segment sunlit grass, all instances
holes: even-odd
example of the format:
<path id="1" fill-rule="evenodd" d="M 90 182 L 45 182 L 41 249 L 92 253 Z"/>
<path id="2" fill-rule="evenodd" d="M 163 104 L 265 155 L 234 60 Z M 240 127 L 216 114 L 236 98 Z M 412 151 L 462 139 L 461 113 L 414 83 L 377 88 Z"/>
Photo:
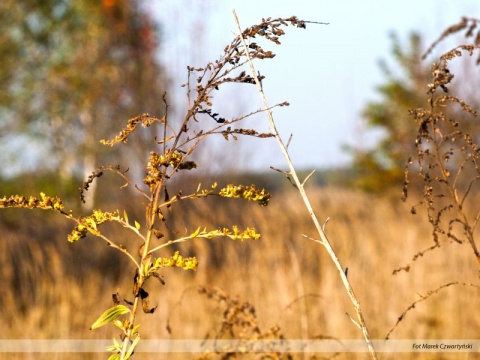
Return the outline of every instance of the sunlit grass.
<path id="1" fill-rule="evenodd" d="M 255 225 L 263 234 L 259 242 L 239 243 L 218 239 L 207 242 L 201 240 L 179 245 L 182 250 L 194 253 L 201 259 L 196 274 L 166 269 L 161 273 L 167 287 L 150 289 L 152 306 L 159 304 L 151 322 L 146 314 L 141 326 L 148 338 L 202 338 L 214 336 L 219 330 L 225 305 L 198 293 L 198 286 L 217 286 L 233 297 L 249 302 L 255 307 L 260 327 L 265 330 L 278 325 L 286 338 L 319 338 L 358 339 L 358 330 L 345 314 L 353 310 L 333 269 L 325 265 L 328 259 L 318 246 L 303 239 L 300 234 L 315 230 L 306 220 L 305 210 L 298 205 L 296 193 L 283 193 L 273 197 L 269 207 L 245 207 L 243 203 L 223 200 L 198 202 L 181 216 L 175 218 L 174 229 L 181 229 L 187 224 L 205 224 L 232 221 Z M 320 215 L 328 213 L 331 219 L 327 226 L 327 233 L 335 233 L 337 240 L 335 249 L 348 268 L 348 277 L 354 282 L 374 339 L 384 338 L 405 309 L 427 291 L 450 281 L 475 281 L 476 265 L 466 247 L 453 243 L 444 244 L 445 248 L 415 262 L 410 271 L 391 275 L 394 269 L 406 264 L 422 244 L 426 246 L 431 243 L 430 226 L 418 216 L 410 215 L 408 207 L 355 192 L 328 188 L 309 190 L 316 212 Z M 53 231 L 45 242 L 30 240 L 25 230 L 2 228 L 2 285 L 2 322 L 9 325 L 8 338 L 109 338 L 109 332 L 101 329 L 96 333 L 87 330 L 97 314 L 111 304 L 110 293 L 131 286 L 128 276 L 130 269 L 95 239 L 89 239 L 88 250 L 81 246 L 69 247 L 65 240 L 61 222 L 50 224 L 43 234 Z M 391 335 L 391 339 L 421 339 L 425 338 L 464 339 L 474 338 L 480 330 L 480 322 L 473 315 L 480 304 L 477 289 L 452 287 L 420 304 L 405 317 Z M 98 265 L 80 263 L 93 254 Z M 289 213 L 284 208 L 286 203 L 290 205 Z M 110 268 L 106 273 L 102 266 Z"/>

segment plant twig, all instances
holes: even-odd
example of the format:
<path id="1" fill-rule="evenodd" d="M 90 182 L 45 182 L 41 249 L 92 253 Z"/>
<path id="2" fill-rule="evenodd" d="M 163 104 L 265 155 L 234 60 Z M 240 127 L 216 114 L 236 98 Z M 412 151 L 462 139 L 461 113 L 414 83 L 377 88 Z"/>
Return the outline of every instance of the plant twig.
<path id="1" fill-rule="evenodd" d="M 270 125 L 270 129 L 277 141 L 288 166 L 290 175 L 296 187 L 300 193 L 304 203 L 317 230 L 321 239 L 321 243 L 325 248 L 337 269 L 347 292 L 355 309 L 359 326 L 360 326 L 372 359 L 377 359 L 376 353 L 373 346 L 358 300 L 338 258 L 331 245 L 317 217 L 314 212 L 303 185 L 299 179 L 289 155 L 287 148 L 280 136 L 273 118 L 272 112 L 268 109 L 266 112 Z M 235 10 L 233 10 L 233 14 L 239 33 L 239 37 L 245 50 L 245 56 L 247 57 L 251 72 L 257 86 L 258 91 L 262 99 L 265 110 L 269 108 L 264 92 L 251 58 L 248 52 L 248 47 L 243 36 L 239 21 Z"/>
<path id="2" fill-rule="evenodd" d="M 474 284 L 461 282 L 452 282 L 441 285 L 437 288 L 433 290 L 428 291 L 427 295 L 420 295 L 420 299 L 415 301 L 406 308 L 398 318 L 395 324 L 389 331 L 385 337 L 385 340 L 388 340 L 391 334 L 405 317 L 408 312 L 416 307 L 417 304 L 426 300 L 432 296 L 436 294 L 442 290 L 448 287 L 457 285 L 462 286 L 468 286 L 480 289 L 480 286 Z"/>

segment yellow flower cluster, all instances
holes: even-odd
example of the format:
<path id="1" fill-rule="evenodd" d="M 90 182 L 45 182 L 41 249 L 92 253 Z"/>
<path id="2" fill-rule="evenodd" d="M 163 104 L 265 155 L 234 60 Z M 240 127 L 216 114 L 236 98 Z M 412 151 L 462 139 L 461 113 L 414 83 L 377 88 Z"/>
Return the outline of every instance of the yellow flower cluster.
<path id="1" fill-rule="evenodd" d="M 80 218 L 80 222 L 72 231 L 67 237 L 69 242 L 74 242 L 86 236 L 88 232 L 97 235 L 101 233 L 97 230 L 97 225 L 99 225 L 106 221 L 117 221 L 121 219 L 117 211 L 113 212 L 103 212 L 100 210 L 94 210 L 92 215 L 85 217 Z"/>
<path id="2" fill-rule="evenodd" d="M 249 239 L 256 240 L 260 238 L 260 234 L 256 233 L 256 229 L 252 227 L 252 228 L 249 227 L 245 230 L 242 233 L 235 224 L 232 228 L 233 231 L 228 230 L 230 229 L 224 228 L 223 231 L 224 235 L 230 237 L 231 239 L 238 240 L 247 240 Z"/>
<path id="3" fill-rule="evenodd" d="M 182 163 L 183 157 L 181 153 L 176 151 L 172 152 L 169 150 L 161 155 L 155 152 L 151 152 L 148 165 L 149 172 L 151 170 L 157 169 L 161 166 L 171 166 L 174 168 L 178 167 L 180 169 L 189 169 L 196 168 L 197 164 L 191 161 L 187 161 Z"/>
<path id="4" fill-rule="evenodd" d="M 4 197 L 0 199 L 0 208 L 19 208 L 40 209 L 61 211 L 65 208 L 61 199 L 57 197 L 53 198 L 49 196 L 47 196 L 42 192 L 39 199 L 35 197 L 31 196 L 27 199 L 25 196 L 15 195 L 11 196 L 8 198 Z"/>
<path id="5" fill-rule="evenodd" d="M 182 156 L 179 152 L 174 152 L 168 151 L 163 154 L 159 156 L 160 164 L 165 166 L 169 165 L 175 168 L 181 162 L 183 157 Z M 167 165 L 167 160 L 168 160 L 168 164 Z M 168 159 L 170 157 L 169 161 Z"/>
<path id="6" fill-rule="evenodd" d="M 149 158 L 148 165 L 147 163 L 148 174 L 143 181 L 146 185 L 155 185 L 158 181 L 160 178 L 161 174 L 160 169 L 159 169 L 162 164 L 159 154 L 155 152 L 151 152 Z"/>
<path id="7" fill-rule="evenodd" d="M 189 170 L 197 168 L 198 166 L 194 161 L 188 161 L 182 162 L 183 158 L 182 154 L 178 152 L 172 152 L 169 150 L 161 155 L 155 152 L 151 152 L 147 166 L 148 174 L 143 182 L 148 185 L 152 185 L 157 183 L 161 176 L 161 172 L 160 168 L 162 165 L 166 167 L 171 166 L 174 168 Z"/>
<path id="8" fill-rule="evenodd" d="M 198 228 L 195 232 L 190 235 L 190 238 L 194 238 L 199 237 L 204 238 L 211 239 L 215 237 L 226 236 L 234 240 L 246 240 L 250 239 L 255 240 L 260 239 L 261 235 L 257 233 L 255 228 L 248 228 L 242 232 L 238 228 L 235 224 L 231 230 L 227 228 L 213 230 L 207 232 L 205 227 L 201 232 L 201 228 Z"/>
<path id="9" fill-rule="evenodd" d="M 268 205 L 271 195 L 264 190 L 266 189 L 256 189 L 255 185 L 247 186 L 239 185 L 237 186 L 230 184 L 225 188 L 221 189 L 219 195 L 223 197 L 240 198 L 252 201 L 257 201 L 260 205 L 264 206 Z"/>
<path id="10" fill-rule="evenodd" d="M 186 270 L 197 270 L 198 261 L 195 257 L 191 257 L 185 258 L 180 255 L 178 251 L 176 251 L 173 256 L 166 258 L 161 257 L 156 259 L 154 264 L 154 268 L 167 267 L 180 267 Z"/>

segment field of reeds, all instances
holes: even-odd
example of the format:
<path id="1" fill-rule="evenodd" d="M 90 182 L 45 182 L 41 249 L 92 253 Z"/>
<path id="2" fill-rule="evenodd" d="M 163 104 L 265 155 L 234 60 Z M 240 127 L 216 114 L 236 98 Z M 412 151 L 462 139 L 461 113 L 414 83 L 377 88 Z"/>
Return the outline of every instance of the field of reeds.
<path id="1" fill-rule="evenodd" d="M 240 242 L 227 239 L 196 239 L 178 246 L 182 253 L 196 255 L 200 263 L 196 273 L 167 267 L 161 274 L 165 285 L 156 282 L 149 285 L 150 306 L 158 306 L 154 314 L 142 314 L 139 320 L 144 338 L 187 339 L 225 338 L 225 326 L 229 325 L 230 336 L 243 336 L 249 332 L 292 339 L 361 339 L 359 331 L 346 314 L 355 312 L 323 247 L 301 235 L 315 236 L 314 230 L 296 192 L 284 191 L 275 194 L 267 208 L 237 200 L 210 199 L 178 204 L 183 207 L 170 222 L 171 231 L 180 233 L 198 226 L 254 225 L 262 235 L 261 240 Z M 112 304 L 112 293 L 131 288 L 132 267 L 123 258 L 97 238 L 90 237 L 71 245 L 65 240 L 72 224 L 42 211 L 12 209 L 2 212 L 0 233 L 0 287 L 1 323 L 8 329 L 2 337 L 17 339 L 108 339 L 118 335 L 112 327 L 88 331 L 97 316 Z M 422 216 L 410 214 L 410 204 L 343 189 L 310 187 L 308 191 L 319 219 L 330 219 L 325 228 L 341 261 L 348 269 L 348 276 L 360 300 L 372 339 L 383 339 L 408 307 L 422 296 L 444 284 L 457 281 L 468 283 L 475 281 L 478 266 L 468 247 L 448 242 L 411 264 L 410 270 L 391 274 L 396 269 L 408 265 L 416 252 L 432 246 L 431 227 Z M 452 284 L 409 310 L 390 335 L 390 339 L 475 339 L 480 332 L 480 319 L 476 314 L 480 307 L 479 288 Z M 406 354 L 378 354 L 381 359 L 413 358 L 424 359 L 473 359 L 474 353 Z M 5 358 L 103 358 L 105 354 L 24 354 L 1 354 Z M 290 354 L 295 358 L 315 359 L 328 358 L 368 358 L 368 354 Z M 249 309 L 250 319 L 236 322 L 225 315 L 233 307 Z M 134 358 L 172 358 L 173 354 L 139 354 Z M 196 354 L 176 354 L 177 358 L 195 358 Z M 240 358 L 261 358 L 261 354 L 251 354 Z M 131 297 L 131 293 L 120 293 L 119 297 Z"/>

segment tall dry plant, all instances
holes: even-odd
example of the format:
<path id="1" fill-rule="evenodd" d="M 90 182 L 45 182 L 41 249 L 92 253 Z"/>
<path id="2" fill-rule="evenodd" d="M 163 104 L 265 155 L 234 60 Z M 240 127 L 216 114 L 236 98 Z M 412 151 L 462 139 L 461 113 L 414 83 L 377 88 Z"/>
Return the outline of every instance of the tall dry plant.
<path id="1" fill-rule="evenodd" d="M 226 237 L 236 240 L 254 240 L 260 237 L 255 228 L 240 229 L 234 224 L 229 228 L 208 229 L 199 223 L 180 234 L 169 229 L 168 220 L 176 212 L 176 204 L 213 196 L 228 198 L 241 198 L 266 206 L 271 196 L 265 189 L 259 189 L 254 185 L 228 185 L 220 190 L 215 182 L 205 187 L 200 184 L 196 188 L 171 191 L 175 186 L 180 173 L 194 170 L 200 165 L 194 160 L 196 148 L 208 137 L 220 134 L 226 141 L 242 136 L 250 136 L 258 138 L 278 137 L 278 133 L 260 133 L 255 130 L 238 126 L 240 122 L 251 115 L 263 112 L 269 113 L 273 107 L 289 105 L 285 102 L 235 118 L 225 118 L 213 110 L 214 95 L 225 83 L 257 84 L 264 78 L 254 73 L 252 77 L 242 68 L 253 59 L 261 60 L 274 58 L 275 54 L 254 42 L 261 38 L 276 44 L 280 44 L 279 38 L 285 34 L 283 28 L 289 25 L 304 29 L 307 23 L 293 16 L 289 18 L 263 19 L 260 24 L 247 28 L 228 45 L 219 59 L 201 68 L 188 67 L 188 80 L 185 85 L 188 105 L 182 120 L 171 120 L 168 113 L 168 105 L 164 97 L 165 113 L 161 118 L 144 114 L 130 119 L 125 127 L 112 140 L 101 140 L 102 144 L 113 147 L 126 144 L 134 132 L 138 131 L 139 126 L 152 129 L 152 149 L 145 165 L 146 173 L 141 184 L 128 175 L 128 170 L 117 165 L 98 166 L 80 189 L 80 198 L 85 203 L 85 191 L 106 172 L 113 172 L 125 181 L 124 187 L 129 187 L 136 196 L 132 206 L 141 205 L 146 213 L 144 221 L 131 220 L 127 214 L 134 213 L 132 209 L 110 211 L 97 209 L 86 215 L 79 215 L 67 209 L 60 198 L 41 193 L 39 197 L 16 194 L 0 198 L 0 208 L 19 208 L 51 210 L 75 223 L 75 227 L 68 236 L 68 242 L 76 242 L 89 235 L 93 235 L 128 258 L 133 270 L 133 283 L 131 295 L 112 293 L 113 306 L 100 315 L 90 328 L 95 329 L 111 323 L 121 330 L 122 336 L 107 349 L 113 353 L 109 359 L 127 359 L 131 357 L 140 339 L 139 325 L 137 321 L 138 312 L 153 313 L 157 307 L 150 300 L 144 285 L 153 278 L 166 285 L 159 271 L 166 267 L 177 267 L 187 270 L 196 270 L 198 263 L 197 257 L 187 257 L 169 250 L 172 245 L 197 238 L 210 239 L 218 237 Z M 128 235 L 121 238 L 111 238 L 107 223 L 113 223 L 126 229 Z M 252 40 L 245 46 L 245 39 Z M 347 279 L 341 268 L 342 278 Z M 211 166 L 207 159 L 205 166 Z"/>
<path id="2" fill-rule="evenodd" d="M 253 63 L 254 56 L 250 56 L 248 50 L 252 44 L 248 43 L 251 37 L 248 32 L 242 32 L 236 12 L 233 12 L 238 29 L 240 33 L 239 37 L 245 53 L 247 57 L 252 76 L 257 86 L 258 91 L 261 97 L 269 122 L 271 131 L 274 136 L 287 163 L 288 171 L 273 169 L 285 174 L 294 187 L 298 190 L 318 233 L 319 239 L 304 235 L 303 236 L 320 244 L 325 248 L 337 270 L 356 313 L 357 320 L 355 320 L 347 314 L 355 325 L 361 330 L 365 340 L 372 359 L 378 359 L 368 331 L 367 325 L 362 312 L 361 307 L 353 288 L 348 278 L 348 269 L 343 267 L 328 238 L 325 231 L 325 228 L 328 218 L 322 226 L 319 220 L 313 209 L 309 198 L 305 190 L 305 184 L 314 172 L 312 172 L 301 182 L 299 178 L 288 152 L 288 147 L 291 137 L 287 143 L 284 142 L 277 129 L 271 109 L 268 104 L 262 86 L 260 77 L 258 76 Z"/>
<path id="3" fill-rule="evenodd" d="M 462 99 L 449 93 L 449 85 L 454 78 L 451 62 L 465 54 L 471 56 L 480 49 L 480 30 L 477 30 L 473 44 L 458 46 L 440 56 L 439 60 L 431 66 L 432 81 L 427 86 L 428 99 L 425 108 L 411 109 L 409 112 L 418 125 L 418 133 L 416 139 L 417 158 L 409 160 L 405 173 L 405 181 L 403 195 L 404 200 L 408 195 L 408 186 L 414 172 L 418 174 L 423 184 L 423 200 L 412 208 L 412 213 L 416 213 L 419 206 L 424 204 L 432 229 L 433 245 L 415 255 L 412 261 L 442 245 L 442 237 L 459 244 L 468 243 L 480 267 L 480 254 L 476 241 L 476 231 L 480 216 L 480 208 L 472 202 L 474 193 L 479 190 L 480 170 L 480 146 L 478 135 L 465 126 L 469 117 L 477 117 L 477 111 Z M 428 55 L 437 44 L 448 36 L 466 29 L 466 38 L 474 36 L 475 30 L 480 21 L 476 19 L 463 18 L 461 22 L 445 30 L 426 52 L 424 58 Z M 456 112 L 447 112 L 453 107 L 457 107 Z M 409 270 L 408 264 L 403 270 Z M 480 63 L 480 56 L 476 62 Z"/>
<path id="4" fill-rule="evenodd" d="M 427 86 L 427 102 L 425 107 L 408 110 L 418 126 L 418 132 L 416 138 L 416 155 L 414 159 L 409 159 L 405 171 L 405 179 L 402 199 L 407 200 L 411 183 L 419 178 L 422 189 L 422 200 L 411 208 L 411 212 L 415 215 L 422 206 L 432 229 L 433 245 L 416 253 L 408 264 L 395 270 L 393 274 L 403 271 L 409 271 L 414 262 L 426 254 L 450 243 L 470 246 L 474 261 L 478 263 L 478 277 L 480 277 L 480 252 L 478 248 L 478 228 L 480 213 L 476 195 L 480 189 L 480 139 L 475 126 L 470 126 L 472 117 L 477 118 L 477 111 L 463 99 L 450 93 L 451 85 L 455 77 L 453 61 L 465 54 L 471 57 L 480 50 L 480 19 L 463 17 L 460 22 L 447 28 L 422 56 L 424 60 L 437 45 L 453 34 L 465 31 L 465 39 L 473 38 L 472 43 L 460 45 L 442 54 L 431 67 L 431 81 Z M 460 281 L 453 281 L 441 285 L 422 296 L 405 309 L 387 335 L 387 339 L 409 311 L 415 308 L 418 303 L 424 301 L 443 290 L 453 286 L 480 288 L 478 284 L 468 283 Z M 463 88 L 461 83 L 456 85 L 456 89 Z M 480 54 L 477 59 L 477 65 L 480 64 Z"/>

